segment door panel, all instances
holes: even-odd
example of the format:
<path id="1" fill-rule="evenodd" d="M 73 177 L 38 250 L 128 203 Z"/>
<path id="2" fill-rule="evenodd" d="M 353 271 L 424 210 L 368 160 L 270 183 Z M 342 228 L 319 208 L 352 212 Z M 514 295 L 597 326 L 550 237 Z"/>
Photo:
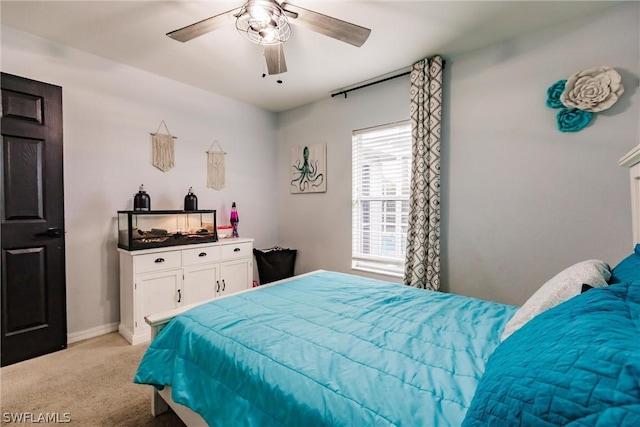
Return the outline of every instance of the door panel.
<path id="1" fill-rule="evenodd" d="M 6 306 L 2 308 L 6 318 L 6 335 L 13 335 L 34 328 L 46 327 L 48 315 L 46 304 L 46 291 L 44 270 L 45 266 L 45 248 L 36 248 L 9 250 L 4 252 L 6 256 L 2 262 L 7 276 L 14 279 L 7 283 L 6 294 L 3 299 L 6 300 Z"/>
<path id="2" fill-rule="evenodd" d="M 0 174 L 2 182 L 0 189 L 1 205 L 2 270 L 1 297 L 2 323 L 1 362 L 3 366 L 62 349 L 67 347 L 64 223 L 62 112 L 62 91 L 60 87 L 1 73 L 1 149 Z"/>
<path id="3" fill-rule="evenodd" d="M 184 268 L 184 293 L 182 303 L 186 305 L 202 302 L 207 300 L 214 299 L 216 295 L 216 288 L 221 286 L 218 280 L 218 264 L 205 264 L 198 266 L 190 266 Z"/>
<path id="4" fill-rule="evenodd" d="M 43 219 L 44 206 L 42 195 L 42 155 L 43 141 L 13 137 L 6 137 L 4 141 L 5 175 L 5 217 L 6 221 L 32 219 Z"/>
<path id="5" fill-rule="evenodd" d="M 181 297 L 182 279 L 182 270 L 170 270 L 165 272 L 144 274 L 136 277 L 136 287 L 138 291 L 136 299 L 138 317 L 135 321 L 134 326 L 134 335 L 150 333 L 150 328 L 144 319 L 145 316 L 158 313 L 176 308 Z"/>
<path id="6" fill-rule="evenodd" d="M 222 286 L 219 295 L 226 295 L 236 293 L 240 291 L 248 289 L 250 287 L 251 279 L 249 275 L 251 270 L 249 266 L 250 262 L 246 260 L 241 260 L 237 261 L 229 261 L 221 263 L 221 269 L 220 274 Z"/>

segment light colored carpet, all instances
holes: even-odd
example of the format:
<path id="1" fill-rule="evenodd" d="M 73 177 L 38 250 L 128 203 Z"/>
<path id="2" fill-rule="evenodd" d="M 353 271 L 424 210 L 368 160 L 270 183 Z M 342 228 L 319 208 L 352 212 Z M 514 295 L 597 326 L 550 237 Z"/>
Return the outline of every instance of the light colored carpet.
<path id="1" fill-rule="evenodd" d="M 154 427 L 185 427 L 172 411 L 153 418 L 150 412 L 150 386 L 134 384 L 132 380 L 147 344 L 131 346 L 117 333 L 110 334 L 71 344 L 68 349 L 5 367 L 0 370 L 0 424 L 8 423 L 8 414 L 30 413 L 35 419 L 42 414 L 58 413 L 58 419 L 63 420 L 67 412 L 71 420 L 69 424 L 40 423 L 36 425 L 71 425 L 93 427 L 135 427 L 139 426 Z M 11 423 L 12 426 L 25 425 L 33 426 L 33 423 Z"/>

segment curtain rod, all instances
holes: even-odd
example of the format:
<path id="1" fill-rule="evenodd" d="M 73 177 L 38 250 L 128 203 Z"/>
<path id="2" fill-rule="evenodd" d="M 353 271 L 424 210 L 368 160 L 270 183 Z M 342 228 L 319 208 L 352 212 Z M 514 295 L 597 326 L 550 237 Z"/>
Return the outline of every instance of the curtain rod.
<path id="1" fill-rule="evenodd" d="M 331 94 L 332 98 L 336 96 L 343 95 L 347 98 L 347 93 L 353 91 L 361 89 L 370 86 L 384 82 L 397 78 L 407 75 L 411 73 L 411 71 L 407 71 L 397 75 L 378 80 L 367 84 L 362 85 L 352 88 L 344 90 Z"/>
<path id="2" fill-rule="evenodd" d="M 357 90 L 377 84 L 381 83 L 397 78 L 407 75 L 411 74 L 411 70 L 403 72 L 394 76 L 392 76 L 375 81 L 352 88 L 344 90 L 331 94 L 332 98 L 336 96 L 343 95 L 347 98 L 347 93 L 353 91 Z M 442 58 L 442 68 L 444 69 L 446 61 Z"/>

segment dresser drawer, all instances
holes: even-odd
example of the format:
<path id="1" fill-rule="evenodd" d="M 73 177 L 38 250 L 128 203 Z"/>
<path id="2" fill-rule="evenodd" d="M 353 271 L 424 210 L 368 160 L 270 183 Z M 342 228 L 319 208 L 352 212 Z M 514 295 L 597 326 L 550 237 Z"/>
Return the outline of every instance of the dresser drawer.
<path id="1" fill-rule="evenodd" d="M 212 246 L 210 247 L 200 248 L 186 249 L 182 251 L 182 260 L 183 266 L 187 266 L 203 264 L 213 262 L 218 262 L 220 259 L 220 246 Z"/>
<path id="2" fill-rule="evenodd" d="M 142 255 L 138 255 L 134 257 L 134 262 L 136 274 L 142 273 L 159 271 L 176 268 L 181 268 L 182 262 L 181 251 L 170 251 L 168 252 L 160 252 Z"/>
<path id="3" fill-rule="evenodd" d="M 246 243 L 230 244 L 226 244 L 220 247 L 221 251 L 221 260 L 238 259 L 236 258 L 252 257 L 252 242 L 244 242 Z"/>

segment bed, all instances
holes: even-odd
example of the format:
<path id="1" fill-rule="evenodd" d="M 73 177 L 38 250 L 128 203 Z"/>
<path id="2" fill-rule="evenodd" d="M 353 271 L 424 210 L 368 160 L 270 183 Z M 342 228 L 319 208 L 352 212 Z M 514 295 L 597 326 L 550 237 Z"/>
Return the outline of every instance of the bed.
<path id="1" fill-rule="evenodd" d="M 543 285 L 521 308 L 450 294 L 422 290 L 348 274 L 326 271 L 315 271 L 195 306 L 148 317 L 154 337 L 138 368 L 134 382 L 152 385 L 152 411 L 155 415 L 170 406 L 188 426 L 374 426 L 591 425 L 640 426 L 640 243 L 630 255 L 613 268 L 601 260 L 586 260 L 566 268 Z M 640 146 L 621 159 L 620 165 L 630 167 L 634 213 L 634 242 L 639 243 Z"/>

